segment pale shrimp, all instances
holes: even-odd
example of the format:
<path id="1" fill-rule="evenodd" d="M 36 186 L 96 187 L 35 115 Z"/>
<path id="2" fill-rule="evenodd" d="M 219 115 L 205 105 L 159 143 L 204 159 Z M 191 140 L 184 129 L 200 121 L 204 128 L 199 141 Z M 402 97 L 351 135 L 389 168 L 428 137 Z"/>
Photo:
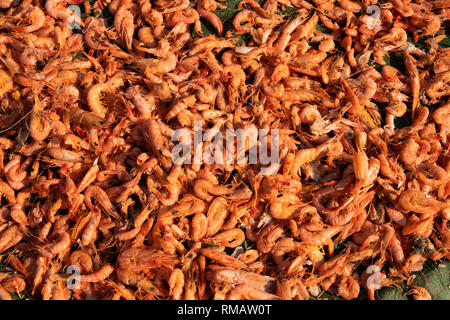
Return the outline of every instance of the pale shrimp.
<path id="1" fill-rule="evenodd" d="M 118 262 L 119 268 L 133 272 L 137 272 L 153 268 L 159 267 L 163 265 L 171 269 L 173 268 L 173 266 L 179 263 L 179 259 L 176 255 L 172 255 L 166 254 L 159 250 L 152 250 L 148 248 L 142 247 L 135 247 L 127 249 L 119 255 Z"/>
<path id="2" fill-rule="evenodd" d="M 213 38 L 209 38 L 208 37 L 201 39 L 194 42 L 195 46 L 190 50 L 190 54 L 191 56 L 204 51 L 209 51 L 218 50 L 226 48 L 234 48 L 234 45 L 230 42 L 226 40 L 216 40 Z"/>
<path id="3" fill-rule="evenodd" d="M 85 174 L 81 181 L 79 183 L 77 188 L 77 192 L 81 192 L 85 190 L 89 185 L 97 179 L 97 174 L 100 170 L 96 159 L 93 164 L 88 170 Z"/>
<path id="4" fill-rule="evenodd" d="M 190 6 L 190 2 L 187 0 L 178 0 L 180 1 L 175 1 L 173 6 L 167 8 L 163 8 L 163 9 L 159 11 L 164 14 L 178 11 L 182 11 L 186 9 Z"/>
<path id="5" fill-rule="evenodd" d="M 421 163 L 425 160 L 427 156 L 426 152 L 427 150 L 421 147 L 418 142 L 411 138 L 402 143 L 402 148 L 400 152 L 400 159 L 406 168 L 413 168 Z"/>
<path id="6" fill-rule="evenodd" d="M 229 210 L 228 206 L 229 204 L 228 200 L 222 197 L 218 197 L 213 200 L 208 209 L 207 214 L 207 229 L 206 236 L 213 236 L 219 231 L 228 215 Z"/>
<path id="7" fill-rule="evenodd" d="M 97 115 L 91 112 L 86 111 L 82 109 L 76 107 L 72 107 L 66 114 L 66 118 L 69 122 L 71 121 L 75 121 L 73 122 L 78 123 L 88 127 L 97 127 L 101 126 L 105 124 L 105 120 Z"/>
<path id="8" fill-rule="evenodd" d="M 29 123 L 30 133 L 30 134 L 35 141 L 40 142 L 44 141 L 49 135 L 52 130 L 52 127 L 50 122 L 47 117 L 43 116 L 42 112 L 38 111 L 33 111 L 30 117 Z"/>
<path id="9" fill-rule="evenodd" d="M 338 226 L 331 227 L 329 226 L 323 226 L 323 229 L 318 231 L 310 231 L 308 224 L 302 224 L 299 228 L 299 236 L 302 241 L 309 245 L 323 245 L 327 243 L 332 237 L 342 230 L 342 227 Z"/>
<path id="10" fill-rule="evenodd" d="M 374 40 L 376 44 L 377 47 L 383 48 L 384 51 L 389 51 L 397 48 L 400 47 L 406 43 L 407 43 L 407 36 L 406 31 L 402 28 L 399 27 L 394 24 L 393 28 L 388 31 L 390 32 L 381 37 Z"/>

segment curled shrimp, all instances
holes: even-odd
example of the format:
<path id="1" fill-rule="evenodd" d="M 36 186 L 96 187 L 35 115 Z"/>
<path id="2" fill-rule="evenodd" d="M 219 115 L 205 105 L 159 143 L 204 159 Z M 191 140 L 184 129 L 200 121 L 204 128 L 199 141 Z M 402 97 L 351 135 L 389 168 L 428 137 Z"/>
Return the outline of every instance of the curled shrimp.
<path id="1" fill-rule="evenodd" d="M 101 100 L 102 94 L 106 92 L 110 92 L 112 88 L 109 84 L 105 83 L 98 83 L 100 84 L 93 85 L 89 90 L 87 96 L 87 100 L 89 107 L 94 114 L 104 119 L 107 111 Z"/>
<path id="2" fill-rule="evenodd" d="M 30 23 L 29 24 L 28 26 L 18 26 L 14 29 L 19 32 L 27 33 L 31 33 L 38 30 L 44 26 L 45 20 L 45 15 L 43 11 L 37 6 L 28 6 L 22 11 L 24 12 L 20 12 L 20 19 L 23 15 L 27 15 L 25 17 L 25 21 Z"/>

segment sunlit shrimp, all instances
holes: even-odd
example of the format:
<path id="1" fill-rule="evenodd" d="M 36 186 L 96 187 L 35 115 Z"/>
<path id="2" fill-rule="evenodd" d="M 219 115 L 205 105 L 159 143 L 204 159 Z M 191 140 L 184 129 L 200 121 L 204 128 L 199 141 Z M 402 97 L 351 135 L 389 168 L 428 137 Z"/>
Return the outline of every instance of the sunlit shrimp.
<path id="1" fill-rule="evenodd" d="M 338 295 L 347 300 L 355 299 L 359 294 L 360 290 L 360 286 L 358 281 L 354 278 L 354 277 L 351 276 L 347 277 L 343 277 L 340 281 L 338 287 Z"/>
<path id="2" fill-rule="evenodd" d="M 7 93 L 13 90 L 13 80 L 11 76 L 4 70 L 0 70 L 0 96 L 2 96 Z"/>
<path id="3" fill-rule="evenodd" d="M 11 296 L 7 290 L 2 286 L 0 284 L 0 300 L 13 300 Z M 4 2 L 4 1 L 0 3 L 0 5 Z"/>
<path id="4" fill-rule="evenodd" d="M 208 209 L 207 216 L 207 230 L 206 235 L 209 236 L 215 235 L 219 231 L 228 215 L 228 202 L 225 198 L 221 197 L 216 197 L 212 202 Z"/>
<path id="5" fill-rule="evenodd" d="M 168 197 L 164 198 L 160 198 L 161 203 L 166 206 L 170 206 L 174 204 L 178 200 L 181 190 L 181 184 L 178 180 L 180 175 L 182 172 L 181 166 L 175 165 L 177 166 L 174 166 L 169 174 L 166 178 L 167 182 L 165 186 L 169 192 L 169 193 Z"/>
<path id="6" fill-rule="evenodd" d="M 20 276 L 12 276 L 2 281 L 1 282 L 1 286 L 9 292 L 18 294 L 19 293 L 24 291 L 26 287 L 26 284 L 24 279 Z"/>
<path id="7" fill-rule="evenodd" d="M 0 182 L 0 199 L 3 197 L 5 197 L 9 204 L 15 204 L 16 202 L 16 196 L 13 188 L 10 187 L 7 182 L 1 181 Z"/>
<path id="8" fill-rule="evenodd" d="M 109 264 L 105 264 L 100 267 L 100 268 L 89 274 L 85 274 L 80 276 L 80 282 L 99 282 L 104 280 L 110 276 L 115 269 L 114 267 Z"/>

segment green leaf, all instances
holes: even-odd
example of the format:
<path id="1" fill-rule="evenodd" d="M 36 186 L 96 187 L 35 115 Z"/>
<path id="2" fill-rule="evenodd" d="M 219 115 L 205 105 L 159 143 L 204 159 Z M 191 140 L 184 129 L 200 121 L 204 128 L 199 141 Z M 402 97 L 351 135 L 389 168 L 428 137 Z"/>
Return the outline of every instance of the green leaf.
<path id="1" fill-rule="evenodd" d="M 439 46 L 446 48 L 450 47 L 450 37 L 447 36 L 447 37 L 443 39 L 443 40 L 439 42 Z"/>

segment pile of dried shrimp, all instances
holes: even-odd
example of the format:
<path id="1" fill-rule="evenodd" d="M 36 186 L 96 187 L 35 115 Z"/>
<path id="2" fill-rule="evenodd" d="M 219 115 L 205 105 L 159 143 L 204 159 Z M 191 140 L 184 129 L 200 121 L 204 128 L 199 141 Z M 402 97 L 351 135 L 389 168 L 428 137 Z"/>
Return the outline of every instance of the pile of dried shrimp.
<path id="1" fill-rule="evenodd" d="M 416 299 L 430 297 L 425 289 L 410 285 L 414 271 L 421 271 L 426 260 L 443 261 L 449 259 L 450 179 L 450 48 L 441 45 L 450 15 L 450 0 L 329 0 L 242 0 L 232 10 L 213 0 L 147 0 L 77 1 L 79 13 L 65 0 L 1 0 L 0 10 L 0 262 L 0 299 L 11 299 L 13 294 L 34 299 L 308 299 L 326 292 L 348 299 L 357 298 L 364 289 L 372 300 L 379 288 L 405 281 Z M 279 161 L 262 170 L 262 163 L 209 162 L 179 163 L 173 159 L 174 136 L 181 128 L 193 133 L 195 123 L 200 123 L 203 131 L 266 129 L 271 144 L 273 129 L 279 131 Z M 227 10 L 235 13 L 223 23 L 217 14 Z M 203 149 L 213 142 L 214 134 L 204 135 Z M 387 64 L 388 57 L 397 59 L 397 68 Z M 206 36 L 205 24 L 216 32 Z M 247 143 L 244 152 L 254 146 Z"/>

